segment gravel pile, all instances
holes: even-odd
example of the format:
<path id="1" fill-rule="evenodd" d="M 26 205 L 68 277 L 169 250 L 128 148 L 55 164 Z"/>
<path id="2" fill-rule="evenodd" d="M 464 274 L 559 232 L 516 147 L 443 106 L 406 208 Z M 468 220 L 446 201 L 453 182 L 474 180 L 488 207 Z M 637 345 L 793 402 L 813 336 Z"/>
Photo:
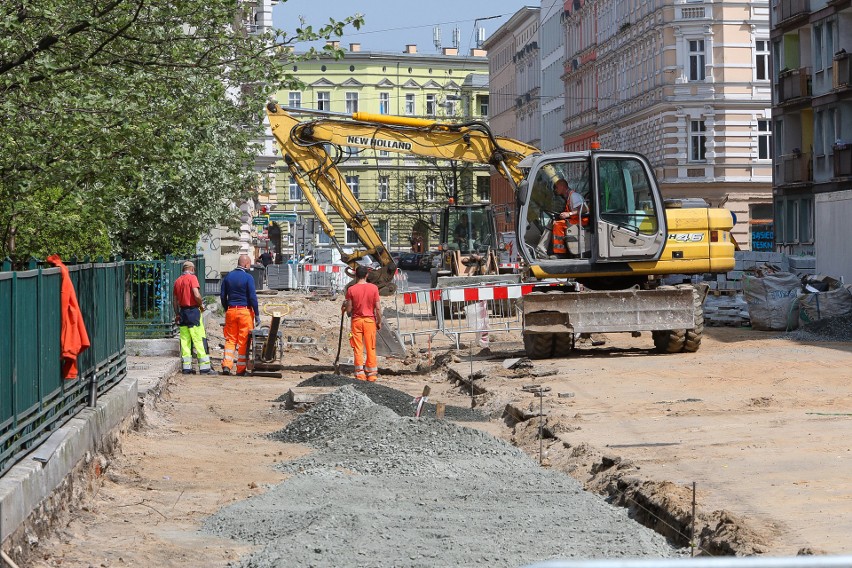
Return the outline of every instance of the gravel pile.
<path id="1" fill-rule="evenodd" d="M 338 387 L 351 385 L 364 394 L 375 403 L 387 407 L 400 416 L 414 416 L 415 409 L 414 398 L 409 394 L 378 383 L 359 381 L 352 378 L 333 374 L 318 374 L 301 382 L 296 386 L 305 387 L 330 386 Z M 480 411 L 469 408 L 454 406 L 445 406 L 445 419 L 461 422 L 478 421 L 485 421 L 489 418 Z M 427 402 L 421 412 L 421 417 L 436 417 L 436 408 L 435 404 Z M 277 401 L 284 401 L 286 395 L 282 395 Z"/>
<path id="2" fill-rule="evenodd" d="M 784 337 L 796 341 L 817 342 L 822 341 L 845 342 L 852 341 L 852 316 L 838 316 L 836 317 L 826 318 L 806 324 L 798 329 L 784 335 Z"/>
<path id="3" fill-rule="evenodd" d="M 350 385 L 337 390 L 278 434 L 287 439 L 304 441 L 317 449 L 313 454 L 281 466 L 296 475 L 263 494 L 224 508 L 206 521 L 205 530 L 261 546 L 237 565 L 243 568 L 269 568 L 281 566 L 372 567 L 517 566 L 554 558 L 660 558 L 678 555 L 661 536 L 631 520 L 625 509 L 613 507 L 588 492 L 569 476 L 543 469 L 517 449 L 489 435 L 443 421 L 401 417 L 376 404 Z"/>

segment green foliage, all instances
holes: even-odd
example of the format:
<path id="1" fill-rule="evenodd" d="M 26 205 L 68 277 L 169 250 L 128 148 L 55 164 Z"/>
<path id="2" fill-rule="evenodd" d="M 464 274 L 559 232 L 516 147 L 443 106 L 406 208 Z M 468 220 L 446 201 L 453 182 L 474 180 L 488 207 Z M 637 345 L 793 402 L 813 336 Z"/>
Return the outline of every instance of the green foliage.
<path id="1" fill-rule="evenodd" d="M 258 185 L 251 168 L 259 149 L 251 142 L 263 136 L 263 105 L 270 92 L 297 84 L 285 69 L 295 60 L 319 55 L 316 49 L 298 57 L 284 47 L 296 42 L 340 36 L 348 25 L 359 27 L 363 19 L 356 15 L 315 29 L 303 24 L 292 36 L 280 31 L 252 36 L 231 27 L 241 17 L 237 0 L 183 0 L 179 2 L 149 2 L 142 0 L 44 0 L 29 2 L 0 2 L 0 120 L 0 256 L 43 257 L 53 252 L 80 256 L 119 253 L 127 257 L 145 257 L 192 251 L 198 235 L 216 225 L 236 222 L 234 203 L 251 195 Z M 321 50 L 339 56 L 339 50 Z"/>

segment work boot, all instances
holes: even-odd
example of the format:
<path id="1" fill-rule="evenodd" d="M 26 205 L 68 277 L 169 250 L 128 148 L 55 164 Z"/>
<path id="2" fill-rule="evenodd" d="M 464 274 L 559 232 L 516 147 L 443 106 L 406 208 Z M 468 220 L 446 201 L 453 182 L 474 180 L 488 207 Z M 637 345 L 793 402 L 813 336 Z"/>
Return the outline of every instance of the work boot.
<path id="1" fill-rule="evenodd" d="M 199 371 L 199 374 L 204 375 L 216 375 L 216 371 L 211 368 L 212 369 L 207 369 Z"/>
<path id="2" fill-rule="evenodd" d="M 191 369 L 182 369 L 182 374 L 187 375 L 194 374 L 194 371 Z"/>
<path id="3" fill-rule="evenodd" d="M 231 375 L 231 369 L 227 367 L 222 367 L 221 374 L 226 376 Z"/>

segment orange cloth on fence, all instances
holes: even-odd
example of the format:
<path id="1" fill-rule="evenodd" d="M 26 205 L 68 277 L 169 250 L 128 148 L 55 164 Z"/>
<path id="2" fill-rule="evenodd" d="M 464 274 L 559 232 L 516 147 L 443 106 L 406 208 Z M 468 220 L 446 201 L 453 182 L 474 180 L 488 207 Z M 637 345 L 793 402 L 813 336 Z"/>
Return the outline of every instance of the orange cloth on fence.
<path id="1" fill-rule="evenodd" d="M 236 354 L 236 373 L 242 373 L 246 371 L 248 341 L 251 332 L 254 327 L 254 313 L 252 309 L 246 308 L 232 308 L 227 309 L 225 316 L 224 336 L 225 340 L 224 354 L 222 362 L 222 368 L 232 369 L 234 365 L 234 359 Z"/>
<path id="2" fill-rule="evenodd" d="M 60 338 L 62 363 L 61 364 L 61 372 L 64 379 L 72 380 L 78 378 L 77 357 L 91 345 L 81 310 L 78 303 L 76 293 L 70 278 L 68 269 L 62 261 L 59 255 L 51 255 L 45 260 L 60 268 L 62 277 L 61 290 L 61 327 Z"/>
<path id="3" fill-rule="evenodd" d="M 376 342 L 377 325 L 373 318 L 359 317 L 353 317 L 351 326 L 350 343 L 354 352 L 354 360 L 356 379 L 362 380 L 375 381 L 377 376 L 378 369 L 377 365 Z M 366 351 L 366 360 L 365 362 L 364 351 Z"/>

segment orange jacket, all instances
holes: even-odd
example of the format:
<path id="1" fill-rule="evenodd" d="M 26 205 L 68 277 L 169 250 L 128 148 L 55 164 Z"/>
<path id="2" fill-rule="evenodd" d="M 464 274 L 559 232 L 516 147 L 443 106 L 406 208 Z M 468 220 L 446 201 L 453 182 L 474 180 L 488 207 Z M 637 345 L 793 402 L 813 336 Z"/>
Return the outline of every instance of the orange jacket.
<path id="1" fill-rule="evenodd" d="M 64 379 L 72 380 L 78 378 L 77 357 L 91 345 L 73 285 L 70 278 L 68 269 L 61 260 L 60 255 L 51 255 L 45 260 L 60 268 L 62 276 L 61 293 L 61 332 L 60 336 L 61 350 L 61 371 Z"/>

